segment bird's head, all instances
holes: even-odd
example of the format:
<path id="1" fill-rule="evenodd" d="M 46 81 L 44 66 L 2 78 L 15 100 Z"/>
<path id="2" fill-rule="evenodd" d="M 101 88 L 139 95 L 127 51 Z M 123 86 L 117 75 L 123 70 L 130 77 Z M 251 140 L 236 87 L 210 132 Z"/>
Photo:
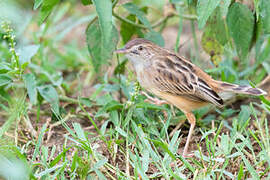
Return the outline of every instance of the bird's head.
<path id="1" fill-rule="evenodd" d="M 115 53 L 124 54 L 125 54 L 126 57 L 134 63 L 139 63 L 149 61 L 154 55 L 158 53 L 158 52 L 161 48 L 150 41 L 145 39 L 139 38 L 129 41 L 124 47 L 124 48 L 116 50 Z"/>

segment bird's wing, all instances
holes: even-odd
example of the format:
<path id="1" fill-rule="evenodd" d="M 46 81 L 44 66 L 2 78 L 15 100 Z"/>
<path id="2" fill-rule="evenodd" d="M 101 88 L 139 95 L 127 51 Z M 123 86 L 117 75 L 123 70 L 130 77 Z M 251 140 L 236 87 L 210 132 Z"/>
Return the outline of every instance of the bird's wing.
<path id="1" fill-rule="evenodd" d="M 196 73 L 197 67 L 189 62 L 173 54 L 166 56 L 155 57 L 151 66 L 152 74 L 153 78 L 153 84 L 157 90 L 175 95 L 181 96 L 185 96 L 191 100 L 201 102 L 208 102 L 212 103 L 216 105 L 223 105 L 223 100 L 219 96 L 207 83 L 207 82 L 200 77 Z"/>

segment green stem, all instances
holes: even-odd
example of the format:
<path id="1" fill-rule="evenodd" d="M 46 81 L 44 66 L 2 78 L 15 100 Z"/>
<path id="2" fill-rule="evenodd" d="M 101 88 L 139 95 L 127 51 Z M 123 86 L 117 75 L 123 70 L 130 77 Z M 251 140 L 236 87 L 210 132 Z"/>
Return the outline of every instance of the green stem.
<path id="1" fill-rule="evenodd" d="M 147 27 L 143 25 L 139 24 L 137 24 L 133 22 L 128 19 L 118 16 L 116 13 L 112 12 L 113 16 L 117 18 L 117 19 L 121 21 L 132 25 L 139 28 L 146 29 L 147 29 Z"/>
<path id="2" fill-rule="evenodd" d="M 197 16 L 195 15 L 191 15 L 179 14 L 174 12 L 173 15 L 180 17 L 187 20 L 197 20 Z"/>
<path id="3" fill-rule="evenodd" d="M 182 17 L 182 18 L 186 19 L 193 20 L 197 19 L 197 16 L 189 15 L 181 15 L 174 13 L 172 14 L 171 14 L 163 18 L 151 26 L 151 28 L 155 28 L 161 25 L 165 22 L 170 18 L 176 16 Z M 141 24 L 134 23 L 134 22 L 130 20 L 125 18 L 118 15 L 114 12 L 112 12 L 113 16 L 119 20 L 123 22 L 125 22 L 139 28 L 143 29 L 147 29 L 149 28 Z"/>
<path id="4" fill-rule="evenodd" d="M 61 95 L 63 96 L 59 96 L 59 99 L 63 101 L 69 102 L 75 104 L 79 104 L 79 100 L 75 99 L 65 96 Z"/>
<path id="5" fill-rule="evenodd" d="M 38 102 L 37 107 L 37 111 L 36 115 L 37 113 L 36 117 L 37 115 L 36 120 L 37 125 L 39 123 L 40 115 L 40 107 L 41 103 L 39 102 Z"/>
<path id="6" fill-rule="evenodd" d="M 89 114 L 81 104 L 80 102 L 79 105 L 81 109 L 87 116 L 87 117 L 96 130 L 99 135 L 101 136 L 101 140 L 103 140 L 107 145 L 106 141 L 107 142 L 104 136 L 104 134 L 103 136 L 100 130 L 93 119 L 91 117 Z"/>
<path id="7" fill-rule="evenodd" d="M 195 64 L 197 64 L 199 55 L 199 49 L 198 42 L 195 30 L 195 24 L 193 19 L 191 22 L 191 26 L 192 34 L 194 42 L 195 50 L 196 51 L 195 54 Z"/>
<path id="8" fill-rule="evenodd" d="M 112 8 L 113 10 L 116 5 L 117 5 L 118 1 L 119 0 L 114 0 L 113 3 Z"/>
<path id="9" fill-rule="evenodd" d="M 182 32 L 183 26 L 183 18 L 180 16 L 179 17 L 179 24 L 177 36 L 176 40 L 175 49 L 174 48 L 176 54 L 177 53 L 178 53 L 180 41 L 180 37 Z M 177 6 L 176 8 L 180 15 L 181 13 L 182 13 L 182 9 Z"/>

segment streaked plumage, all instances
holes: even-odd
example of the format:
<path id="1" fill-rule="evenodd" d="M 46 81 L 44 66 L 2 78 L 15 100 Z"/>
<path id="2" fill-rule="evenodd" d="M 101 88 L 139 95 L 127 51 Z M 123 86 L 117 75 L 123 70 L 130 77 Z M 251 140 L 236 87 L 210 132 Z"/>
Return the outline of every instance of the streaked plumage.
<path id="1" fill-rule="evenodd" d="M 126 57 L 132 62 L 136 72 L 138 81 L 139 81 L 142 87 L 159 97 L 176 106 L 184 112 L 192 126 L 191 127 L 186 145 L 184 151 L 184 155 L 187 151 L 188 145 L 195 123 L 195 118 L 191 111 L 211 103 L 218 106 L 223 106 L 223 100 L 218 94 L 222 92 L 230 92 L 257 95 L 267 94 L 262 90 L 257 88 L 253 88 L 249 86 L 242 86 L 214 80 L 207 74 L 195 65 L 181 57 L 145 39 L 134 39 L 127 43 L 124 48 L 116 51 L 118 53 L 125 53 Z"/>

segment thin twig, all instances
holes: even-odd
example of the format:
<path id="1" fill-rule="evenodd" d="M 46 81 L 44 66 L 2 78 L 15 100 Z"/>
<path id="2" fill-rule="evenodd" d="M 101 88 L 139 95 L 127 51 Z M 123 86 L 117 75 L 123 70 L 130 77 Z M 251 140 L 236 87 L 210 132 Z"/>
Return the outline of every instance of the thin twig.
<path id="1" fill-rule="evenodd" d="M 18 141 L 20 141 L 26 144 L 28 141 L 23 139 L 19 137 L 18 136 Z M 15 136 L 10 134 L 6 132 L 4 134 L 9 137 L 14 138 L 15 138 Z"/>

